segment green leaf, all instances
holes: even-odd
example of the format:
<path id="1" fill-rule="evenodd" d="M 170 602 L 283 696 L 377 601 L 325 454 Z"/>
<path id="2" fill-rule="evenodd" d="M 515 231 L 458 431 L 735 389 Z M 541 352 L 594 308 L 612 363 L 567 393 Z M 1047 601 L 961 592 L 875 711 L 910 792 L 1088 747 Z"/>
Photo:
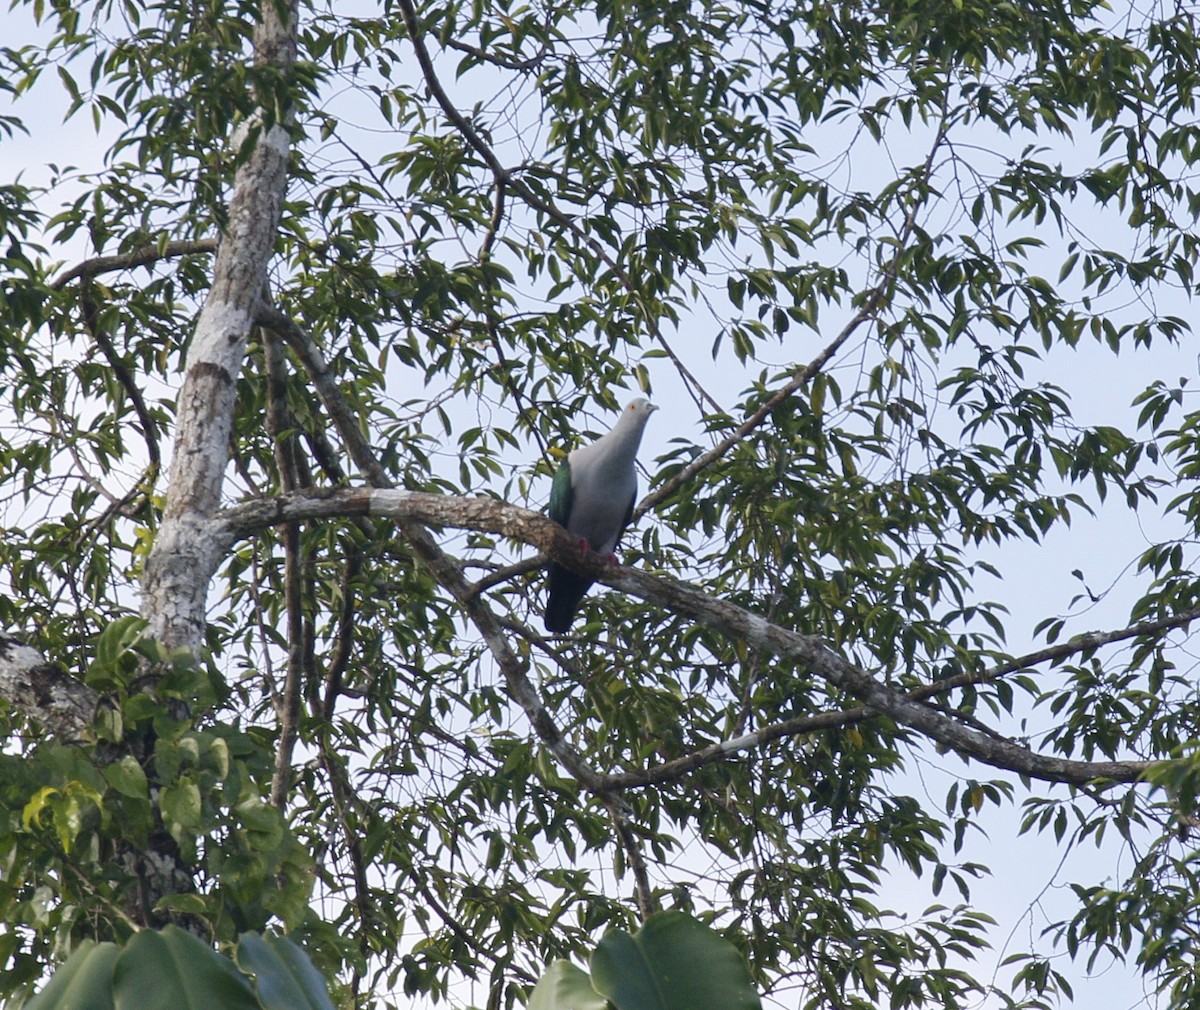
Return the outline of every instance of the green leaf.
<path id="1" fill-rule="evenodd" d="M 709 928 L 682 912 L 670 911 L 652 914 L 640 930 L 633 935 L 614 929 L 604 936 L 591 958 L 593 986 L 621 1010 L 695 1010 L 698 1006 L 711 1010 L 761 1010 L 761 1004 L 751 982 L 747 966 L 737 949 Z"/>
<path id="2" fill-rule="evenodd" d="M 89 940 L 83 942 L 67 960 L 55 972 L 43 990 L 26 1005 L 26 1010 L 113 1010 L 112 982 L 114 966 L 122 950 L 114 943 L 98 943 Z"/>
<path id="3" fill-rule="evenodd" d="M 64 851 L 69 853 L 84 827 L 85 808 L 82 802 L 90 798 L 85 796 L 81 798 L 81 791 L 77 789 L 69 789 L 59 802 L 53 804 L 53 817 L 54 827 Z"/>
<path id="4" fill-rule="evenodd" d="M 528 1010 L 607 1010 L 610 1006 L 607 1000 L 597 993 L 588 974 L 566 960 L 557 960 L 551 964 L 536 985 L 527 1004 Z"/>
<path id="5" fill-rule="evenodd" d="M 160 932 L 145 930 L 135 935 L 118 958 L 113 973 L 113 1010 L 261 1010 L 247 980 L 239 974 L 231 961 L 191 934 L 175 926 L 169 926 Z"/>
<path id="6" fill-rule="evenodd" d="M 60 791 L 56 788 L 48 786 L 38 790 L 24 806 L 22 814 L 22 823 L 25 830 L 30 830 L 35 821 L 38 821 L 43 810 L 50 805 L 51 801 Z"/>
<path id="7" fill-rule="evenodd" d="M 285 827 L 282 817 L 278 811 L 256 797 L 250 797 L 237 805 L 236 810 L 245 826 L 247 838 L 252 848 L 258 851 L 271 852 L 278 848 L 284 839 Z"/>
<path id="8" fill-rule="evenodd" d="M 253 932 L 241 935 L 236 952 L 237 965 L 243 972 L 252 976 L 259 1001 L 266 1010 L 333 1010 L 326 981 L 314 967 L 303 949 L 285 937 L 269 935 L 265 937 Z"/>
<path id="9" fill-rule="evenodd" d="M 184 780 L 163 789 L 160 798 L 160 805 L 163 815 L 169 826 L 178 825 L 182 830 L 194 831 L 200 827 L 202 803 L 199 787 L 193 782 Z"/>
<path id="10" fill-rule="evenodd" d="M 106 767 L 103 773 L 110 786 L 122 795 L 134 798 L 146 798 L 148 794 L 148 784 L 146 775 L 137 760 L 130 755 L 126 755 L 117 763 Z"/>

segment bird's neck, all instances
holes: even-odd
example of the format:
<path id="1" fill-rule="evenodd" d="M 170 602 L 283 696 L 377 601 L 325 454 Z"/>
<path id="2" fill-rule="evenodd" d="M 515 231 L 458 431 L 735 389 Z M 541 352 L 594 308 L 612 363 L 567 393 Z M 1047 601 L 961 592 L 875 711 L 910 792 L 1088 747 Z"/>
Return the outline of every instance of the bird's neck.
<path id="1" fill-rule="evenodd" d="M 596 460 L 612 459 L 623 460 L 636 454 L 645 426 L 644 419 L 628 414 L 621 417 L 613 428 L 595 442 L 579 451 L 585 451 Z"/>

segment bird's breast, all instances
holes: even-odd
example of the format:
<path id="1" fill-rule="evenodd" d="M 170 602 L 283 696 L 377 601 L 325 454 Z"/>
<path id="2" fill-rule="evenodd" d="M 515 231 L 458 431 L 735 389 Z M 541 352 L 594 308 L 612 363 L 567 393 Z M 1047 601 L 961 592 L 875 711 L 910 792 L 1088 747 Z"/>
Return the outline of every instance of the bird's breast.
<path id="1" fill-rule="evenodd" d="M 622 531 L 630 504 L 636 491 L 636 474 L 607 474 L 600 470 L 574 481 L 572 510 L 567 527 L 572 534 L 586 539 L 594 551 L 606 554 L 613 552 Z"/>

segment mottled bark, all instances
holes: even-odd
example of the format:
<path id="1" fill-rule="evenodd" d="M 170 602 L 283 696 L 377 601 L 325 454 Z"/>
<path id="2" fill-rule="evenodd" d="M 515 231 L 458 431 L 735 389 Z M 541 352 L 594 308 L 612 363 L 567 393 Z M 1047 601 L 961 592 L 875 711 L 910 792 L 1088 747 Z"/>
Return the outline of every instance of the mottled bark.
<path id="1" fill-rule="evenodd" d="M 149 622 L 149 634 L 169 648 L 184 647 L 197 651 L 203 641 L 207 591 L 222 555 L 210 532 L 211 520 L 218 506 L 229 455 L 237 379 L 266 284 L 268 265 L 278 229 L 287 181 L 290 116 L 278 123 L 263 119 L 252 150 L 237 171 L 226 226 L 218 245 L 212 286 L 202 307 L 188 355 L 185 377 L 177 402 L 177 420 L 169 484 L 163 522 L 145 567 L 142 613 Z M 255 63 L 286 73 L 296 60 L 295 4 L 264 3 L 255 36 Z"/>
<path id="2" fill-rule="evenodd" d="M 225 227 L 218 244 L 211 287 L 201 309 L 188 354 L 184 380 L 178 396 L 170 478 L 162 522 L 146 564 L 143 582 L 142 614 L 148 622 L 147 634 L 171 650 L 184 648 L 198 654 L 205 637 L 207 596 L 210 582 L 224 555 L 222 538 L 214 535 L 232 434 L 237 380 L 266 285 L 269 263 L 279 227 L 288 174 L 291 114 L 285 110 L 278 121 L 272 118 L 278 93 L 264 94 L 250 151 L 236 172 Z M 163 916 L 155 909 L 163 896 L 187 892 L 195 886 L 191 868 L 182 862 L 170 835 L 159 829 L 145 849 L 128 848 L 119 858 L 140 883 L 133 916 L 146 925 L 159 925 Z M 254 63 L 286 76 L 296 59 L 296 7 L 294 3 L 263 3 L 254 39 Z M 140 759 L 149 758 L 153 739 L 130 741 Z M 150 669 L 142 682 L 153 691 L 155 671 Z M 184 923 L 203 931 L 202 923 Z"/>
<path id="3" fill-rule="evenodd" d="M 69 675 L 57 665 L 50 663 L 35 649 L 14 638 L 0 636 L 0 698 L 28 718 L 42 726 L 57 739 L 66 742 L 79 738 L 90 725 L 100 703 L 99 697 L 93 690 Z"/>

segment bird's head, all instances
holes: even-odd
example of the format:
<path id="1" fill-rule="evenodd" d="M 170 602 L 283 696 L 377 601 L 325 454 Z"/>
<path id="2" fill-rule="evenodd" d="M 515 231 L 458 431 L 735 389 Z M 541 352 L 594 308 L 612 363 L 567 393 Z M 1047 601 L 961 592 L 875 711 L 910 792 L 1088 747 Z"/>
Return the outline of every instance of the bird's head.
<path id="1" fill-rule="evenodd" d="M 659 407 L 643 397 L 639 397 L 629 402 L 624 409 L 625 415 L 635 418 L 638 418 L 643 421 Z"/>

